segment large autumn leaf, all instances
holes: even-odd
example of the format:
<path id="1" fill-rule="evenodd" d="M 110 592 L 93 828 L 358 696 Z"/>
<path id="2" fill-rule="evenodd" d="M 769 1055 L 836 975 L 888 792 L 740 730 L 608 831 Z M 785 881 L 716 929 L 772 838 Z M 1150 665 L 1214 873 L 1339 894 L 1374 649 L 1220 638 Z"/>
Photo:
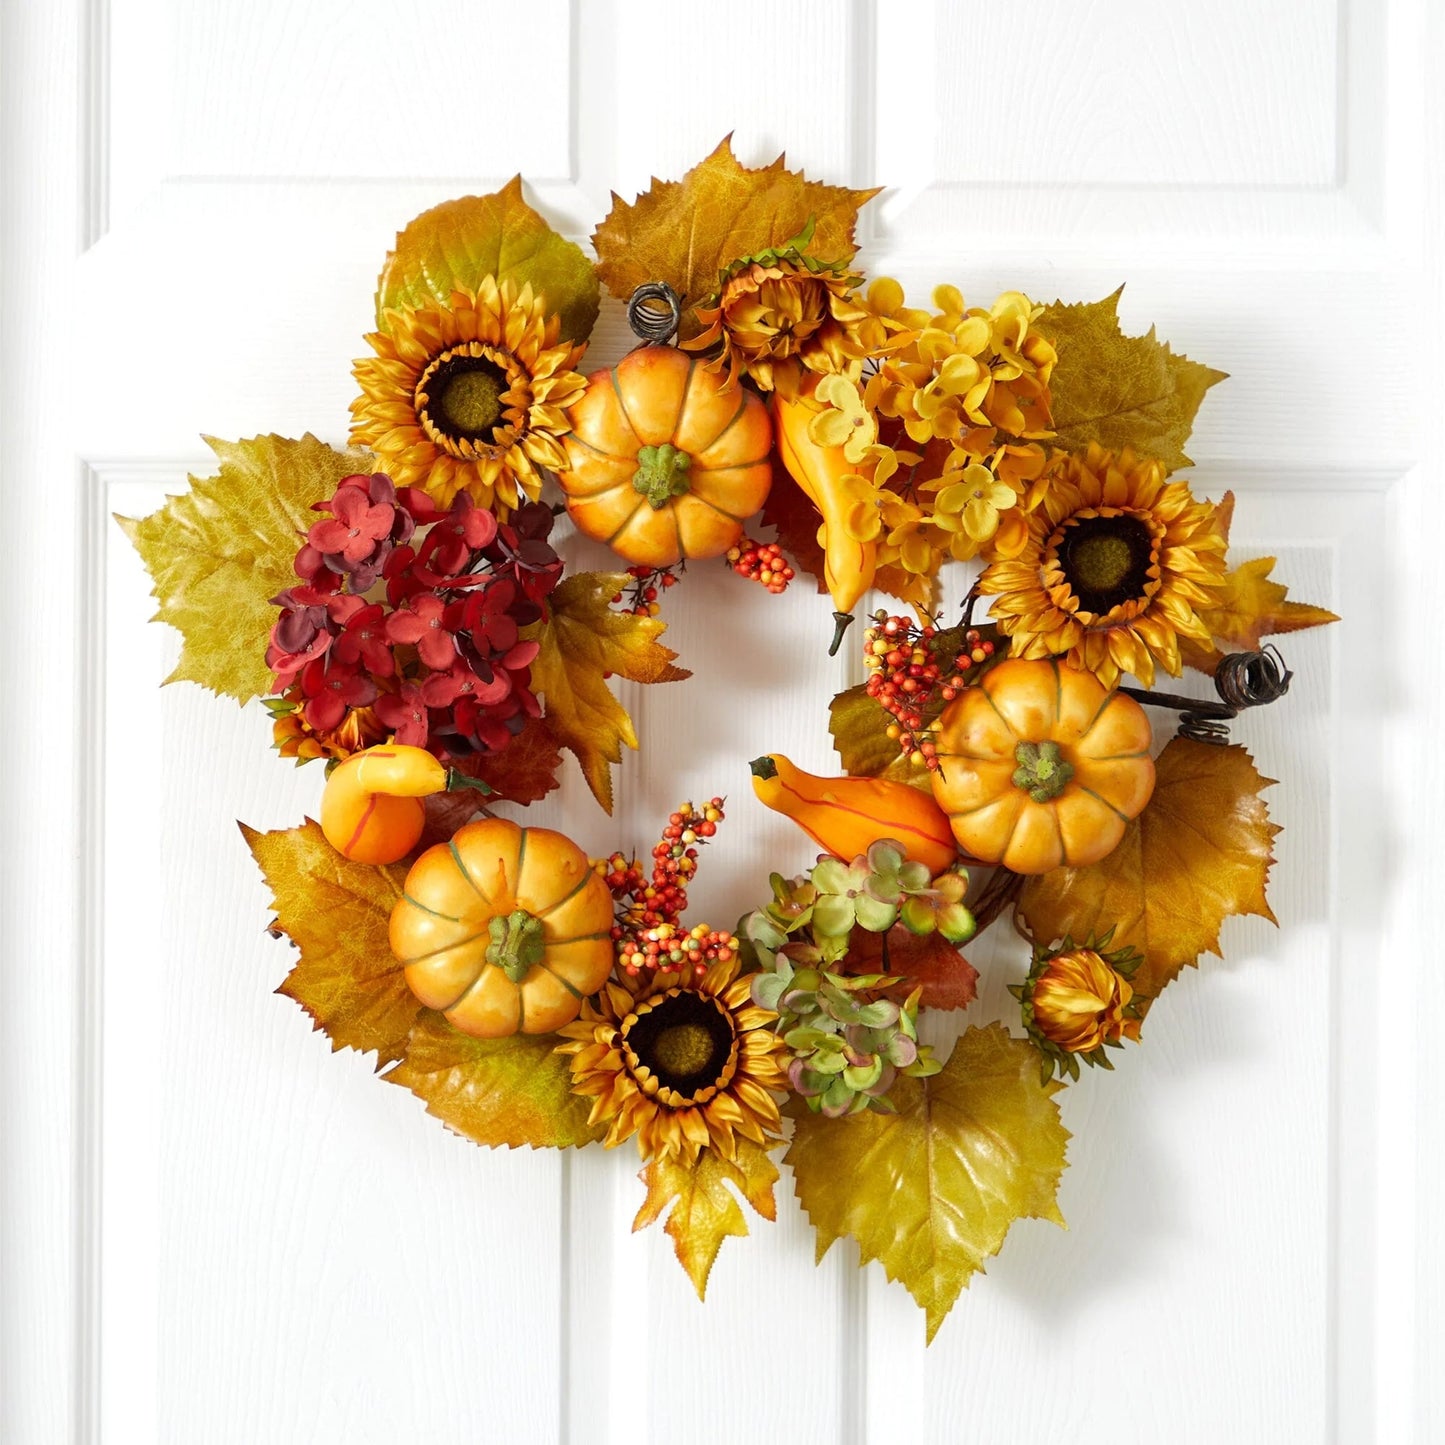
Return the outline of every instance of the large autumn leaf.
<path id="1" fill-rule="evenodd" d="M 378 327 L 387 329 L 386 310 L 448 302 L 453 288 L 460 286 L 475 291 L 486 276 L 513 280 L 519 288 L 529 282 L 561 319 L 563 336 L 582 341 L 589 336 L 599 311 L 599 284 L 594 266 L 578 246 L 562 237 L 524 200 L 520 175 L 495 193 L 449 200 L 417 216 L 397 237 L 395 250 L 389 253 L 379 278 L 376 299 Z"/>
<path id="2" fill-rule="evenodd" d="M 400 1058 L 421 1005 L 409 989 L 388 942 L 390 910 L 402 892 L 408 864 L 380 867 L 352 862 L 333 850 L 316 823 L 308 819 L 301 827 L 264 833 L 240 824 L 241 831 L 272 892 L 278 926 L 300 950 L 300 959 L 277 991 L 295 1000 L 330 1038 L 333 1047 L 377 1052 L 380 1064 Z"/>
<path id="3" fill-rule="evenodd" d="M 428 1111 L 453 1131 L 483 1146 L 571 1147 L 600 1139 L 604 1131 L 588 1127 L 589 1101 L 572 1093 L 567 1062 L 555 1053 L 556 1035 L 518 1035 L 492 1040 L 473 1038 L 452 1027 L 439 1013 L 421 1011 L 407 1041 L 405 1056 L 383 1076 L 387 1082 L 406 1087 L 424 1101 Z"/>
<path id="4" fill-rule="evenodd" d="M 691 1167 L 672 1159 L 654 1159 L 638 1176 L 647 1187 L 647 1196 L 634 1221 L 634 1232 L 655 1222 L 671 1206 L 664 1229 L 673 1238 L 675 1254 L 692 1281 L 700 1299 L 704 1297 L 709 1273 L 726 1236 L 747 1236 L 748 1228 L 738 1202 L 727 1186 L 730 1182 L 761 1216 L 771 1221 L 777 1217 L 773 1188 L 779 1176 L 778 1167 L 760 1146 L 739 1138 L 735 1164 L 711 1149 L 703 1149 Z"/>
<path id="5" fill-rule="evenodd" d="M 757 170 L 744 167 L 733 154 L 730 135 L 704 160 L 687 172 L 681 182 L 654 179 L 650 189 L 630 204 L 614 193 L 612 209 L 592 236 L 602 280 L 612 294 L 626 300 L 637 286 L 650 281 L 665 281 L 679 293 L 686 312 L 717 289 L 720 271 L 734 260 L 778 246 L 800 234 L 811 220 L 814 227 L 808 252 L 826 261 L 851 260 L 856 251 L 855 228 L 858 209 L 881 188 L 855 190 L 806 180 L 802 173 L 786 169 L 784 156 Z M 690 330 L 684 315 L 684 335 Z"/>
<path id="6" fill-rule="evenodd" d="M 376 463 L 369 453 L 336 450 L 308 434 L 296 441 L 269 434 L 235 443 L 206 438 L 222 463 L 217 477 L 190 478 L 191 488 L 145 519 L 116 518 L 148 568 L 160 606 L 155 617 L 176 627 L 184 638 L 179 663 L 166 682 L 188 680 L 243 702 L 271 691 L 271 675 L 264 660 L 268 635 L 278 613 L 269 599 L 298 580 L 292 566 L 307 529 L 317 520 L 311 504 L 331 497 L 344 475 L 373 472 Z"/>
<path id="7" fill-rule="evenodd" d="M 1048 305 L 1036 323 L 1037 331 L 1053 343 L 1059 355 L 1050 386 L 1057 446 L 1080 452 L 1092 441 L 1116 452 L 1129 445 L 1136 453 L 1160 459 L 1169 471 L 1191 464 L 1183 449 L 1206 391 L 1227 375 L 1177 354 L 1155 338 L 1153 327 L 1145 336 L 1125 336 L 1120 328 L 1116 309 L 1123 287 L 1098 302 Z"/>
<path id="8" fill-rule="evenodd" d="M 1079 942 L 1114 930 L 1113 947 L 1133 946 L 1144 959 L 1131 980 L 1143 1006 L 1204 952 L 1219 953 L 1219 928 L 1225 916 L 1253 914 L 1275 921 L 1265 895 L 1277 825 L 1271 823 L 1260 791 L 1274 781 L 1260 775 L 1244 747 L 1211 745 L 1176 736 L 1158 757 L 1156 787 L 1147 808 L 1127 826 L 1122 842 L 1102 861 L 1084 868 L 1061 868 L 1028 879 L 1017 908 L 1035 939 L 1046 945 L 1068 934 Z"/>
<path id="9" fill-rule="evenodd" d="M 596 800 L 610 815 L 614 798 L 609 764 L 620 762 L 622 745 L 637 749 L 638 741 L 632 721 L 607 684 L 610 673 L 642 684 L 682 680 L 692 674 L 672 664 L 677 654 L 656 641 L 666 625 L 657 619 L 614 611 L 610 600 L 632 583 L 627 573 L 578 573 L 564 579 L 548 600 L 548 617 L 523 632 L 541 646 L 531 668 L 533 686 L 545 699 L 545 721 L 557 743 L 575 753 Z"/>
<path id="10" fill-rule="evenodd" d="M 1245 561 L 1224 577 L 1217 607 L 1200 608 L 1200 615 L 1216 644 L 1223 644 L 1223 650 L 1257 650 L 1265 636 L 1287 633 L 1339 621 L 1338 616 L 1325 608 L 1289 601 L 1287 587 L 1270 578 L 1277 559 L 1269 556 Z M 1181 638 L 1189 645 L 1181 647 L 1182 658 L 1191 666 L 1212 674 L 1222 654 L 1218 646 L 1207 649 Z"/>
<path id="11" fill-rule="evenodd" d="M 844 1234 L 858 1240 L 862 1262 L 881 1260 L 889 1279 L 902 1282 L 926 1313 L 929 1343 L 971 1276 L 1000 1248 L 1014 1220 L 1031 1216 L 1064 1225 L 1056 1203 L 1068 1137 L 1051 1096 L 1062 1086 L 1040 1081 L 1037 1051 L 997 1023 L 965 1030 L 940 1074 L 921 1080 L 900 1077 L 889 1092 L 896 1114 L 865 1113 L 837 1121 L 809 1113 L 799 1115 L 785 1160 L 794 1171 L 796 1194 L 816 1229 L 818 1260 Z"/>

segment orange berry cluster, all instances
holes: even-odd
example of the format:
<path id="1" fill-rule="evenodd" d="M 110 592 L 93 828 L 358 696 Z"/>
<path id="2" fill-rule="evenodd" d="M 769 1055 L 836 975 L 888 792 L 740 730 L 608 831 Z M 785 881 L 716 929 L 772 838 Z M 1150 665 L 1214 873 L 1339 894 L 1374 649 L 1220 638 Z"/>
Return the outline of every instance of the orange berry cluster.
<path id="1" fill-rule="evenodd" d="M 631 566 L 627 571 L 634 584 L 625 591 L 614 594 L 611 599 L 613 606 L 626 600 L 625 611 L 633 615 L 656 618 L 660 611 L 659 599 L 662 591 L 676 585 L 686 564 L 681 562 L 674 568 L 655 569 L 646 565 Z"/>
<path id="2" fill-rule="evenodd" d="M 699 846 L 714 835 L 724 817 L 723 798 L 714 798 L 698 808 L 688 801 L 670 815 L 659 842 L 652 851 L 653 865 L 650 879 L 644 876 L 641 863 L 619 852 L 604 860 L 594 860 L 593 867 L 606 883 L 616 902 L 616 921 L 611 931 L 619 973 L 633 980 L 643 973 L 675 972 L 700 978 L 712 963 L 730 961 L 737 947 L 732 934 L 698 925 L 689 930 L 679 922 L 687 906 L 687 885 L 696 872 Z"/>
<path id="3" fill-rule="evenodd" d="M 749 580 L 757 581 L 771 593 L 780 594 L 795 576 L 793 568 L 789 566 L 779 546 L 775 543 L 764 543 L 745 536 L 726 553 L 726 560 L 735 572 Z"/>
<path id="4" fill-rule="evenodd" d="M 946 705 L 968 684 L 967 674 L 988 660 L 996 650 L 993 641 L 985 640 L 976 628 L 965 629 L 961 645 L 951 657 L 951 645 L 939 652 L 940 631 L 930 624 L 919 627 L 909 617 L 891 615 L 880 608 L 864 634 L 864 662 L 868 675 L 866 689 L 894 719 L 885 732 L 914 765 L 936 770 L 939 765 L 931 732 L 937 726 L 924 718 L 935 696 Z"/>

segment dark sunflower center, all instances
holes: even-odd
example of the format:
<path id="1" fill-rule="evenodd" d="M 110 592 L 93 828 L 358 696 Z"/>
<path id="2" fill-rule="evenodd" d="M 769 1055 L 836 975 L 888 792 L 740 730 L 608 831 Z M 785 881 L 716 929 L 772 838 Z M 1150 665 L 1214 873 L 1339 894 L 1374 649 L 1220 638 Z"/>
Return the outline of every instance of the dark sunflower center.
<path id="1" fill-rule="evenodd" d="M 1152 535 L 1146 524 L 1135 516 L 1122 515 L 1103 517 L 1082 517 L 1065 524 L 1064 535 L 1058 547 L 1058 565 L 1083 608 L 1102 614 L 1125 602 L 1144 596 L 1152 558 Z"/>
<path id="2" fill-rule="evenodd" d="M 499 367 L 482 357 L 459 356 L 443 362 L 428 382 L 429 399 L 427 409 L 434 425 L 453 436 L 475 438 L 489 432 L 501 417 L 503 409 L 501 398 L 508 388 L 507 376 Z"/>
<path id="3" fill-rule="evenodd" d="M 627 1040 L 638 1060 L 650 1069 L 662 1085 L 688 1096 L 703 1088 L 719 1084 L 733 1044 L 733 1031 L 729 1018 L 711 998 L 687 989 L 665 998 L 638 1018 L 627 1033 Z"/>

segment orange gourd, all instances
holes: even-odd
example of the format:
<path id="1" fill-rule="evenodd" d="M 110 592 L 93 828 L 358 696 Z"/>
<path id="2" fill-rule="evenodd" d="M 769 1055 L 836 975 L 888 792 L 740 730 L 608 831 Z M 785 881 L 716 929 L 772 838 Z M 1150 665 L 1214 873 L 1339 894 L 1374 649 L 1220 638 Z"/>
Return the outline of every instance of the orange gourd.
<path id="1" fill-rule="evenodd" d="M 933 793 L 961 847 L 979 859 L 1028 875 L 1063 866 L 1082 866 L 1106 857 L 1120 842 L 1127 822 L 1142 811 L 1154 790 L 1155 770 L 1150 754 L 1151 730 L 1142 706 L 1121 692 L 1109 692 L 1092 674 L 1049 660 L 1008 659 L 996 666 L 944 708 L 935 742 L 941 768 L 932 775 Z"/>
<path id="2" fill-rule="evenodd" d="M 427 849 L 411 868 L 390 920 L 390 943 L 413 993 L 427 1007 L 440 1010 L 460 1031 L 482 1038 L 555 1032 L 578 1016 L 584 997 L 599 990 L 611 969 L 613 906 L 610 892 L 581 849 L 563 835 L 543 828 L 523 828 L 507 819 L 485 819 L 465 825 L 446 843 Z"/>
<path id="3" fill-rule="evenodd" d="M 425 819 L 424 797 L 447 789 L 448 771 L 434 756 L 420 748 L 392 744 L 366 749 L 342 761 L 328 777 L 320 806 L 322 831 L 332 847 L 349 859 L 368 864 L 389 864 L 406 856 L 420 839 Z"/>
<path id="4" fill-rule="evenodd" d="M 783 755 L 771 754 L 752 761 L 754 793 L 766 806 L 791 818 L 824 851 L 849 862 L 865 853 L 872 844 L 887 837 L 898 841 L 909 858 L 925 864 L 934 877 L 956 864 L 960 855 L 945 815 L 928 793 L 907 784 L 866 777 L 818 777 L 801 770 Z"/>
<path id="5" fill-rule="evenodd" d="M 565 439 L 567 466 L 558 475 L 573 522 L 585 535 L 605 542 L 630 563 L 666 568 L 684 559 L 720 556 L 742 535 L 744 521 L 761 507 L 771 484 L 771 429 L 765 405 L 755 394 L 672 346 L 645 346 L 630 353 L 616 368 L 594 372 L 582 398 L 568 413 L 572 431 Z"/>

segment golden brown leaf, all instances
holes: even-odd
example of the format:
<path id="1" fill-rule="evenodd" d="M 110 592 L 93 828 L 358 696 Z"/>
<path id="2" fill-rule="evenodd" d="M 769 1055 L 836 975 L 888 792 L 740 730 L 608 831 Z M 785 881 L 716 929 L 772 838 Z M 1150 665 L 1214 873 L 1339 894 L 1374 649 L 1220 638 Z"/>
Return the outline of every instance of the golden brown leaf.
<path id="1" fill-rule="evenodd" d="M 599 1140 L 605 1131 L 588 1127 L 589 1101 L 571 1093 L 571 1075 L 565 1059 L 555 1054 L 556 1035 L 520 1035 L 490 1040 L 474 1038 L 455 1029 L 438 1012 L 422 1010 L 411 1032 L 404 1057 L 382 1076 L 387 1082 L 407 1087 L 426 1103 L 427 1111 L 464 1138 L 485 1146 L 572 1147 Z"/>
<path id="2" fill-rule="evenodd" d="M 1121 333 L 1116 311 L 1123 288 L 1097 302 L 1070 304 L 1056 302 L 1044 310 L 1035 328 L 1055 346 L 1059 357 L 1050 385 L 1057 446 L 1080 452 L 1092 441 L 1117 452 L 1128 446 L 1141 455 L 1158 458 L 1170 471 L 1191 464 L 1183 449 L 1206 391 L 1228 375 L 1176 354 L 1150 330 L 1146 336 L 1130 337 Z"/>
<path id="3" fill-rule="evenodd" d="M 475 292 L 485 276 L 514 280 L 519 288 L 528 282 L 561 319 L 563 336 L 582 341 L 589 336 L 599 311 L 599 287 L 595 268 L 579 247 L 553 231 L 544 218 L 525 202 L 519 175 L 495 193 L 449 200 L 419 215 L 398 235 L 394 252 L 389 253 L 379 278 L 376 301 L 378 326 L 387 329 L 386 309 L 424 306 L 436 301 L 446 305 L 454 288 L 460 286 Z"/>
<path id="4" fill-rule="evenodd" d="M 1277 561 L 1272 556 L 1245 561 L 1225 576 L 1219 606 L 1200 610 L 1200 614 L 1215 641 L 1233 650 L 1257 650 L 1264 636 L 1290 632 L 1339 621 L 1338 615 L 1323 608 L 1289 601 L 1287 587 L 1272 580 L 1270 574 Z"/>
<path id="5" fill-rule="evenodd" d="M 678 182 L 654 180 L 650 190 L 629 204 L 614 193 L 612 209 L 593 235 L 600 277 L 612 294 L 626 300 L 637 286 L 650 281 L 665 281 L 680 294 L 686 312 L 718 289 L 720 272 L 733 261 L 784 243 L 801 233 L 810 219 L 815 223 L 809 253 L 825 261 L 850 261 L 857 249 L 854 232 L 859 208 L 881 188 L 857 190 L 807 181 L 801 173 L 787 170 L 783 155 L 764 168 L 746 169 L 733 155 L 730 136 Z M 684 337 L 695 330 L 684 316 Z"/>
<path id="6" fill-rule="evenodd" d="M 702 1149 L 691 1167 L 671 1158 L 653 1159 L 638 1176 L 647 1187 L 647 1196 L 634 1221 L 634 1232 L 657 1221 L 672 1204 L 664 1228 L 673 1239 L 676 1256 L 703 1299 L 710 1271 L 726 1236 L 747 1236 L 747 1224 L 735 1196 L 726 1187 L 729 1181 L 760 1215 L 771 1221 L 777 1217 L 773 1189 L 779 1175 L 778 1167 L 760 1146 L 739 1138 L 735 1164 L 711 1149 Z"/>
<path id="7" fill-rule="evenodd" d="M 1018 909 L 1034 938 L 1045 945 L 1070 934 L 1079 943 L 1114 930 L 1112 948 L 1138 948 L 1144 959 L 1131 981 L 1144 1008 L 1178 973 L 1205 952 L 1219 953 L 1219 927 L 1227 915 L 1253 914 L 1275 921 L 1265 894 L 1277 825 L 1271 823 L 1260 791 L 1274 781 L 1259 774 L 1248 751 L 1237 745 L 1218 746 L 1175 737 L 1157 760 L 1157 782 L 1149 805 L 1127 828 L 1119 846 L 1102 861 L 1084 868 L 1062 868 L 1028 879 Z"/>
<path id="8" fill-rule="evenodd" d="M 383 868 L 352 862 L 332 848 L 315 822 L 308 820 L 298 828 L 263 833 L 241 824 L 241 831 L 272 892 L 279 927 L 300 950 L 300 959 L 277 991 L 295 1000 L 330 1038 L 334 1050 L 376 1051 L 381 1064 L 401 1057 L 420 1005 L 410 990 L 387 941 L 391 908 L 401 895 L 408 865 L 404 862 Z"/>
<path id="9" fill-rule="evenodd" d="M 888 1094 L 897 1114 L 867 1112 L 838 1121 L 809 1113 L 798 1117 L 785 1160 L 793 1169 L 797 1196 L 816 1228 L 818 1260 L 845 1234 L 858 1240 L 862 1262 L 881 1260 L 889 1279 L 902 1282 L 926 1313 L 929 1343 L 971 1276 L 1000 1248 L 1013 1221 L 1027 1216 L 1064 1224 L 1056 1202 L 1068 1138 L 1051 1095 L 1061 1086 L 1040 1081 L 1037 1051 L 996 1023 L 965 1030 L 940 1074 L 921 1080 L 900 1077 Z"/>
<path id="10" fill-rule="evenodd" d="M 612 812 L 612 783 L 609 763 L 620 762 L 622 745 L 637 749 L 638 741 L 631 719 L 605 681 L 610 673 L 641 683 L 678 681 L 692 674 L 672 665 L 676 654 L 656 640 L 666 626 L 661 620 L 613 611 L 610 599 L 632 583 L 627 573 L 581 573 L 566 577 L 548 600 L 549 617 L 525 630 L 524 636 L 539 642 L 541 650 L 532 665 L 532 685 L 545 699 L 545 720 L 557 743 L 576 754 L 592 793 L 606 812 Z"/>
<path id="11" fill-rule="evenodd" d="M 298 441 L 269 435 L 234 443 L 206 439 L 221 461 L 219 476 L 190 479 L 191 488 L 145 519 L 116 518 L 148 568 L 160 606 L 154 620 L 166 621 L 182 632 L 183 644 L 177 668 L 165 681 L 189 680 L 242 702 L 271 691 L 271 675 L 264 658 L 269 633 L 278 613 L 269 600 L 278 592 L 299 582 L 292 565 L 308 527 L 318 519 L 310 505 L 331 496 L 343 476 L 376 470 L 370 453 L 337 451 L 308 434 Z"/>

